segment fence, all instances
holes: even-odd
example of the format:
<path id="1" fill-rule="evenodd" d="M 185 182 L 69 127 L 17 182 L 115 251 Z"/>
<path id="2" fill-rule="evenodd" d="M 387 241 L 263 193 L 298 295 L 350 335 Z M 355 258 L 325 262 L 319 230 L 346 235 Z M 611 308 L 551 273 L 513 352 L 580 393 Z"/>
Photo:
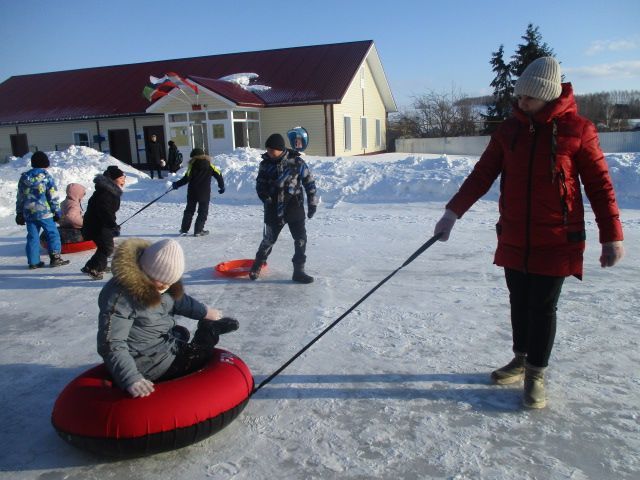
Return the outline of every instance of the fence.
<path id="1" fill-rule="evenodd" d="M 423 153 L 457 155 L 472 155 L 477 156 L 481 155 L 489 142 L 490 136 L 478 136 L 474 137 L 455 137 L 397 139 L 395 142 L 396 152 L 411 153 Z M 600 144 L 602 149 L 605 153 L 640 152 L 640 131 L 634 131 L 630 132 L 611 132 L 599 133 Z"/>

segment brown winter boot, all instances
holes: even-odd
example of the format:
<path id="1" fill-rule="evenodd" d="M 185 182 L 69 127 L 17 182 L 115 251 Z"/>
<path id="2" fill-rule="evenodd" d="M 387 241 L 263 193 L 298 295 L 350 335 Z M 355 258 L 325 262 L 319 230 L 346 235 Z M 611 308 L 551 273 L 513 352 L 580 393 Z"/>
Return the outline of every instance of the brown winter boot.
<path id="1" fill-rule="evenodd" d="M 507 364 L 491 373 L 492 382 L 498 385 L 505 385 L 515 383 L 522 380 L 524 378 L 525 370 L 526 354 L 515 352 L 514 358 Z"/>
<path id="2" fill-rule="evenodd" d="M 535 409 L 540 409 L 546 407 L 546 402 L 544 380 L 545 367 L 536 367 L 527 363 L 525 367 L 524 394 L 523 399 L 524 407 Z"/>
<path id="3" fill-rule="evenodd" d="M 50 254 L 50 267 L 54 267 L 63 266 L 69 264 L 70 262 L 69 260 L 65 260 L 57 253 L 53 253 L 55 254 Z"/>

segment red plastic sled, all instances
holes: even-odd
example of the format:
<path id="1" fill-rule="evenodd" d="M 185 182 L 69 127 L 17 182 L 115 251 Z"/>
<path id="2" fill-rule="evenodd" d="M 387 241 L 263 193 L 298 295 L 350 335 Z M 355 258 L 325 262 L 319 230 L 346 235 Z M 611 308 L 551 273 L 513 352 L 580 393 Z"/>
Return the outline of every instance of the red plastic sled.
<path id="1" fill-rule="evenodd" d="M 87 241 L 78 242 L 62 243 L 61 248 L 61 253 L 64 254 L 75 253 L 88 250 L 97 249 L 96 244 L 90 240 L 85 240 Z M 47 241 L 41 241 L 41 245 L 43 249 L 47 249 Z"/>
<path id="2" fill-rule="evenodd" d="M 227 277 L 235 277 L 248 276 L 254 261 L 253 259 L 242 259 L 238 260 L 232 260 L 227 262 L 223 262 L 215 266 L 215 272 L 219 275 Z M 267 265 L 265 263 L 262 269 L 264 271 Z"/>

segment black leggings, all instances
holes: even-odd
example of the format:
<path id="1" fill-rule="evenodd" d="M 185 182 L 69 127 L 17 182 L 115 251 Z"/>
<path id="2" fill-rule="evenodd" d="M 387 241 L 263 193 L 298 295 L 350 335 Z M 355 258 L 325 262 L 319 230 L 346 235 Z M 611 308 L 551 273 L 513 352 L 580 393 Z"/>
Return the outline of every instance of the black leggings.
<path id="1" fill-rule="evenodd" d="M 157 381 L 164 381 L 180 377 L 196 371 L 203 367 L 210 359 L 213 355 L 215 346 L 219 340 L 219 336 L 215 331 L 215 325 L 213 321 L 201 320 L 191 342 L 181 342 L 181 347 L 174 360 L 168 369 Z"/>
<path id="2" fill-rule="evenodd" d="M 509 294 L 514 352 L 527 353 L 527 362 L 536 367 L 547 367 L 555 338 L 556 328 L 556 313 L 558 301 L 565 277 L 555 277 L 525 273 L 511 269 L 505 268 L 505 276 Z"/>

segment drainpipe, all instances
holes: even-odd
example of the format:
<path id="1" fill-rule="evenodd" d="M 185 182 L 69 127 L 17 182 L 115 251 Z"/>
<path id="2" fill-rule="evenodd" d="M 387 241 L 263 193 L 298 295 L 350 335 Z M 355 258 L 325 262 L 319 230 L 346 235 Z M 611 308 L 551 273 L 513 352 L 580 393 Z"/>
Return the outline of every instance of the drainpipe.
<path id="1" fill-rule="evenodd" d="M 97 134 L 99 138 L 101 135 L 99 121 L 100 120 L 96 120 L 96 124 Z M 102 152 L 102 141 L 99 141 L 98 143 L 99 147 L 99 151 Z"/>
<path id="2" fill-rule="evenodd" d="M 135 142 L 135 146 L 137 162 L 138 166 L 140 163 L 140 156 L 139 152 L 138 145 L 137 128 L 136 119 L 134 116 L 133 120 L 134 136 Z"/>

